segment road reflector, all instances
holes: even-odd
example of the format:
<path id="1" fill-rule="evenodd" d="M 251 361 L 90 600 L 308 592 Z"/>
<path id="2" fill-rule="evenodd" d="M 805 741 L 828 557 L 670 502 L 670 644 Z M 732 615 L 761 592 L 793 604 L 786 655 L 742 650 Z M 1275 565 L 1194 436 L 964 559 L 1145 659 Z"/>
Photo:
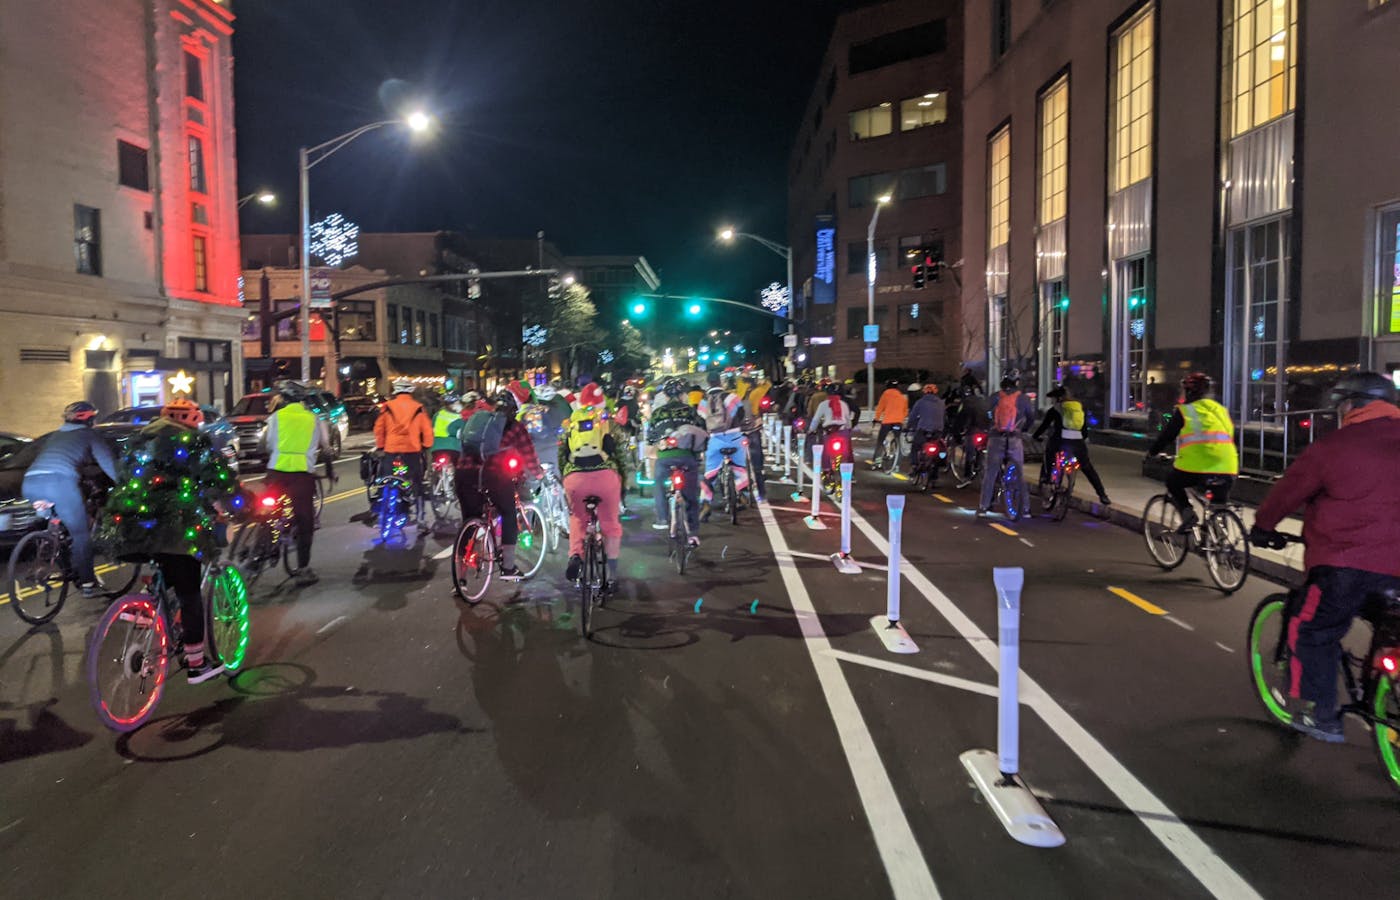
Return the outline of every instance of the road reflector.
<path id="1" fill-rule="evenodd" d="M 1148 613 L 1157 616 L 1167 616 L 1167 611 L 1125 589 L 1109 585 L 1108 590 L 1115 595 L 1129 602 Z"/>

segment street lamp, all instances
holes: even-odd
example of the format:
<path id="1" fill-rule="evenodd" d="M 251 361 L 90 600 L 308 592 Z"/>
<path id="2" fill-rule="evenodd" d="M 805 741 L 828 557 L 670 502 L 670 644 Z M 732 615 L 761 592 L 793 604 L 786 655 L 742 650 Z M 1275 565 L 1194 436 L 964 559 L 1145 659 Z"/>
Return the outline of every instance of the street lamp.
<path id="1" fill-rule="evenodd" d="M 731 244 L 736 238 L 746 238 L 755 242 L 784 258 L 786 263 L 788 307 L 787 312 L 788 335 L 795 335 L 793 315 L 795 298 L 793 290 L 793 256 L 791 247 L 770 240 L 759 236 L 740 231 L 731 226 L 726 226 L 718 231 L 717 236 L 720 241 Z"/>
<path id="2" fill-rule="evenodd" d="M 310 148 L 302 147 L 299 152 L 299 180 L 301 227 L 301 367 L 302 381 L 311 381 L 310 339 L 310 226 L 309 173 L 312 168 L 364 134 L 386 126 L 404 124 L 414 133 L 424 133 L 432 126 L 432 118 L 423 110 L 414 110 L 402 118 L 385 120 L 364 125 Z M 327 387 L 338 395 L 338 382 L 335 371 L 327 365 L 326 372 Z M 334 334 L 329 332 L 326 339 L 333 346 Z M 329 328 L 334 329 L 333 316 Z"/>
<path id="3" fill-rule="evenodd" d="M 268 206 L 274 205 L 277 199 L 275 194 L 269 191 L 259 191 L 244 196 L 238 199 L 237 208 L 240 209 L 250 202 L 254 200 L 263 205 Z"/>
<path id="4" fill-rule="evenodd" d="M 874 297 L 877 272 L 877 260 L 874 247 L 874 236 L 881 209 L 892 201 L 892 197 L 889 193 L 878 197 L 867 231 L 867 251 L 868 255 L 867 290 L 868 303 L 867 318 L 867 325 L 874 325 Z M 875 407 L 874 386 L 874 360 L 866 362 L 868 396 L 867 409 L 873 411 Z"/>

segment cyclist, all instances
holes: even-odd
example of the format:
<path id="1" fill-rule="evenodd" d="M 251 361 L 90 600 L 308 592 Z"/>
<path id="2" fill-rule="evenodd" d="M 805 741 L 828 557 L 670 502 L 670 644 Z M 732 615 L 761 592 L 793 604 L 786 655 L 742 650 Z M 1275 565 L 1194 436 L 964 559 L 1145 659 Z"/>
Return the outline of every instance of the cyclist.
<path id="1" fill-rule="evenodd" d="M 569 542 L 571 550 L 565 577 L 570 581 L 577 581 L 581 570 L 584 538 L 588 515 L 585 499 L 592 495 L 599 499 L 596 512 L 604 539 L 610 589 L 615 590 L 622 534 L 620 500 L 625 479 L 625 456 L 609 429 L 600 407 L 588 406 L 573 412 L 567 425 L 565 433 L 558 446 L 558 464 L 563 475 L 563 484 L 570 512 Z"/>
<path id="2" fill-rule="evenodd" d="M 85 597 L 95 596 L 99 583 L 95 573 L 89 519 L 81 483 L 81 468 L 95 463 L 111 481 L 117 482 L 117 467 L 111 448 L 101 436 L 91 429 L 99 410 L 86 400 L 68 404 L 63 413 L 64 424 L 44 440 L 42 448 L 24 475 L 21 490 L 27 500 L 51 503 L 59 520 L 66 524 L 72 541 L 71 550 L 74 575 Z"/>
<path id="3" fill-rule="evenodd" d="M 688 387 L 673 377 L 662 385 L 660 399 L 664 401 L 653 409 L 647 428 L 647 442 L 657 448 L 656 470 L 654 475 L 656 520 L 652 529 L 670 531 L 670 518 L 665 487 L 672 472 L 678 470 L 684 474 L 683 496 L 686 506 L 689 542 L 692 547 L 699 547 L 699 469 L 697 454 L 703 451 L 707 438 L 705 422 L 687 402 Z"/>
<path id="4" fill-rule="evenodd" d="M 878 467 L 881 463 L 885 440 L 892 428 L 904 425 L 909 415 L 909 406 L 908 399 L 897 380 L 889 380 L 877 403 L 872 422 L 878 423 L 879 427 L 871 464 Z"/>
<path id="5" fill-rule="evenodd" d="M 382 477 L 391 473 L 394 457 L 402 459 L 407 469 L 410 482 L 414 488 L 419 528 L 425 525 L 423 517 L 424 451 L 435 442 L 433 426 L 424 408 L 413 396 L 414 385 L 405 379 L 393 382 L 394 397 L 383 405 L 374 427 L 375 453 L 379 458 L 378 474 Z M 375 512 L 372 505 L 367 514 L 362 514 L 358 517 L 370 524 L 374 522 Z"/>
<path id="6" fill-rule="evenodd" d="M 931 383 L 922 387 L 922 394 L 910 410 L 905 425 L 905 430 L 912 438 L 910 461 L 911 472 L 918 461 L 917 456 L 926 442 L 943 434 L 945 430 L 946 415 L 945 404 L 938 394 L 938 387 Z M 937 479 L 935 473 L 931 483 Z"/>
<path id="7" fill-rule="evenodd" d="M 1314 442 L 1292 464 L 1257 509 L 1251 541 L 1278 549 L 1284 541 L 1273 529 L 1299 506 L 1304 506 L 1306 592 L 1289 628 L 1290 696 L 1303 700 L 1301 712 L 1292 719 L 1293 728 L 1328 743 L 1345 740 L 1337 706 L 1337 664 L 1342 640 L 1370 594 L 1400 590 L 1400 559 L 1395 550 L 1400 534 L 1400 422 L 1395 387 L 1387 377 L 1369 372 L 1344 377 L 1334 387 L 1329 398 L 1337 411 L 1340 429 Z"/>
<path id="8" fill-rule="evenodd" d="M 702 499 L 700 522 L 708 522 L 711 510 L 714 484 L 725 458 L 724 449 L 734 449 L 730 457 L 734 467 L 736 491 L 741 492 L 748 487 L 747 462 L 743 426 L 746 421 L 746 409 L 736 392 L 727 392 L 721 387 L 713 387 L 709 390 L 704 406 L 705 426 L 709 436 L 706 449 L 704 478 L 700 486 Z"/>
<path id="9" fill-rule="evenodd" d="M 434 439 L 430 449 L 435 460 L 440 456 L 446 456 L 454 466 L 460 449 L 460 431 L 464 422 L 463 405 L 460 398 L 454 393 L 447 393 L 443 398 L 443 405 L 436 413 L 433 420 L 433 431 Z"/>
<path id="10" fill-rule="evenodd" d="M 1085 415 L 1082 404 L 1072 396 L 1066 387 L 1058 385 L 1046 394 L 1054 403 L 1033 435 L 1037 439 L 1047 435 L 1040 476 L 1042 489 L 1050 480 L 1051 468 L 1060 450 L 1067 450 L 1078 462 L 1081 469 L 1098 495 L 1099 503 L 1105 507 L 1112 505 L 1103 484 L 1090 459 L 1087 443 L 1084 435 Z"/>
<path id="11" fill-rule="evenodd" d="M 267 470 L 267 484 L 274 491 L 290 498 L 296 530 L 297 569 L 293 574 L 297 586 L 307 586 L 317 583 L 318 577 L 309 565 L 315 527 L 315 468 L 319 459 L 325 459 L 328 480 L 335 481 L 330 451 L 331 446 L 327 424 L 304 406 L 299 395 L 280 389 L 273 402 L 277 404 L 268 419 L 265 441 L 270 454 Z"/>
<path id="12" fill-rule="evenodd" d="M 1171 442 L 1176 441 L 1176 455 L 1172 471 L 1166 480 L 1166 490 L 1182 514 L 1181 532 L 1189 531 L 1196 523 L 1196 514 L 1187 496 L 1187 488 L 1211 484 L 1217 503 L 1226 500 L 1238 471 L 1238 453 L 1234 443 L 1234 427 L 1227 410 L 1219 403 L 1209 398 L 1212 388 L 1212 379 L 1203 372 L 1193 372 L 1184 377 L 1181 384 L 1184 400 L 1166 420 L 1163 429 L 1148 452 L 1149 457 L 1159 455 Z"/>
<path id="13" fill-rule="evenodd" d="M 455 485 L 463 520 L 481 516 L 483 508 L 482 493 L 488 494 L 501 519 L 502 580 L 521 581 L 525 577 L 515 563 L 518 528 L 515 480 L 523 474 L 537 480 L 544 475 L 525 425 L 516 420 L 517 404 L 516 393 L 504 387 L 493 396 L 494 408 L 473 413 L 461 430 L 461 448 Z"/>
<path id="14" fill-rule="evenodd" d="M 1028 431 L 1035 418 L 1035 410 L 1031 400 L 1019 389 L 1019 380 L 1012 375 L 1002 379 L 992 412 L 991 431 L 989 435 L 986 463 L 983 472 L 981 492 L 977 513 L 979 517 L 986 515 L 995 491 L 1001 461 L 1005 456 L 1016 465 L 1017 484 L 1013 487 L 1017 492 L 1018 509 L 1025 511 L 1029 505 L 1029 496 L 1024 477 L 1024 433 Z"/>
<path id="15" fill-rule="evenodd" d="M 764 499 L 766 483 L 765 460 L 763 442 L 763 415 L 774 406 L 770 392 L 772 385 L 766 380 L 740 378 L 737 384 L 737 393 L 746 407 L 744 421 L 741 427 L 747 442 L 747 452 L 751 457 L 755 479 L 756 497 L 760 503 Z"/>
<path id="16" fill-rule="evenodd" d="M 141 481 L 139 498 L 125 490 L 112 496 L 102 514 L 102 536 L 115 555 L 125 559 L 153 560 L 180 604 L 181 630 L 189 683 L 198 684 L 220 675 L 224 667 L 205 658 L 205 615 L 201 589 L 202 563 L 219 555 L 215 530 L 216 504 L 239 489 L 225 458 L 198 429 L 205 419 L 199 407 L 189 399 L 177 398 L 162 407 L 161 417 L 136 432 L 127 443 L 122 462 L 122 483 L 128 486 Z"/>
<path id="17" fill-rule="evenodd" d="M 812 435 L 821 438 L 824 443 L 824 448 L 829 446 L 832 440 L 839 439 L 843 441 L 843 447 L 850 448 L 850 443 L 853 408 L 844 395 L 844 386 L 837 384 L 828 386 L 829 393 L 822 394 L 823 399 L 815 406 L 808 425 L 809 445 L 810 448 Z M 823 469 L 831 468 L 834 454 L 824 449 L 823 460 Z M 828 427 L 835 430 L 829 435 L 824 433 Z"/>

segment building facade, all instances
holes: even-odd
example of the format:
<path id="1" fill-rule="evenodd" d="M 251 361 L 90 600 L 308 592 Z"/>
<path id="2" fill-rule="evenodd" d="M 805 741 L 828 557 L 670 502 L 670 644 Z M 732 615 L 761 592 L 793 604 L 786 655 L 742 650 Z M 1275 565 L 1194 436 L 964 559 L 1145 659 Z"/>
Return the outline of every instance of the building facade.
<path id="1" fill-rule="evenodd" d="M 1284 442 L 1310 420 L 1337 376 L 1363 367 L 1393 372 L 1400 366 L 1400 169 L 1390 163 L 1400 135 L 1393 57 L 1400 38 L 1400 3 L 1371 0 L 1204 0 L 1196 5 L 1146 0 L 997 0 L 969 6 L 966 19 L 963 232 L 967 237 L 963 301 L 989 383 L 1014 370 L 1036 391 L 1066 380 L 1090 401 L 1103 424 L 1147 432 L 1174 402 L 1180 375 L 1196 369 L 1212 374 L 1244 437 L 1247 465 L 1276 470 L 1288 457 Z"/>
<path id="2" fill-rule="evenodd" d="M 864 350 L 874 346 L 877 366 L 952 375 L 965 355 L 957 283 L 961 255 L 962 47 L 962 3 L 957 0 L 893 0 L 866 6 L 839 17 L 795 140 L 789 165 L 789 234 L 803 343 L 797 356 L 800 365 L 844 378 L 864 371 Z M 874 272 L 874 322 L 879 328 L 879 341 L 869 346 L 863 339 L 868 316 L 868 286 Z M 867 250 L 868 230 L 877 207 L 873 260 Z"/>
<path id="3" fill-rule="evenodd" d="M 164 401 L 185 379 L 169 380 L 184 370 L 197 400 L 226 410 L 241 380 L 239 268 L 231 42 L 234 21 L 228 3 L 214 0 L 71 0 L 58 4 L 0 0 L 0 310 L 7 322 L 0 344 L 0 428 L 36 435 L 53 429 L 65 404 L 85 397 L 106 411 L 122 405 Z"/>
<path id="4" fill-rule="evenodd" d="M 626 308 L 629 299 L 640 294 L 653 293 L 660 289 L 660 278 L 644 256 L 618 255 L 614 256 L 573 256 L 565 258 L 564 264 L 570 274 L 588 288 L 592 300 L 603 318 L 610 321 L 627 315 Z"/>

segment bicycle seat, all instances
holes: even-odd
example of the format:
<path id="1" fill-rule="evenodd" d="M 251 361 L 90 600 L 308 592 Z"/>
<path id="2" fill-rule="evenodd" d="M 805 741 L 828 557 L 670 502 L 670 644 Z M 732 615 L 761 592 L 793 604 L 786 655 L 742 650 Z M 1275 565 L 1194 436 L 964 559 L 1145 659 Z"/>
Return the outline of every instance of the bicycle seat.
<path id="1" fill-rule="evenodd" d="M 730 457 L 734 455 L 739 448 L 733 447 L 726 447 L 721 449 L 721 454 L 726 457 Z"/>
<path id="2" fill-rule="evenodd" d="M 587 509 L 591 511 L 595 510 L 597 506 L 601 503 L 601 499 L 598 496 L 590 495 L 584 498 L 584 503 Z"/>

